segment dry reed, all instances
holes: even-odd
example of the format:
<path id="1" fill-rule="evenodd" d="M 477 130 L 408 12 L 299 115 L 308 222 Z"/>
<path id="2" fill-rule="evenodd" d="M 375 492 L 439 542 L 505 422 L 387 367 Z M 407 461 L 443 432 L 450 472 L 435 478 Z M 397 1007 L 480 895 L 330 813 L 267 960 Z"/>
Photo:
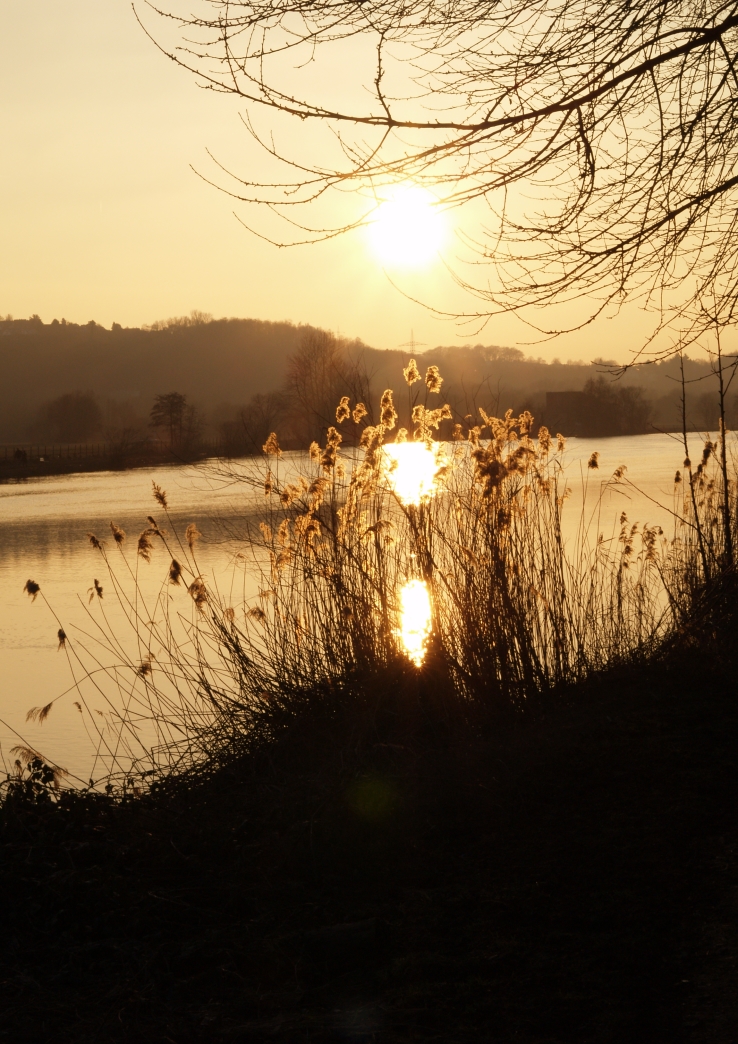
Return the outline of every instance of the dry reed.
<path id="1" fill-rule="evenodd" d="M 118 565 L 94 536 L 89 539 L 108 567 L 109 583 L 124 610 L 133 645 L 102 625 L 94 641 L 59 641 L 77 670 L 76 692 L 89 680 L 102 692 L 99 674 L 116 684 L 120 702 L 110 701 L 104 724 L 95 722 L 84 697 L 80 702 L 97 748 L 100 779 L 114 778 L 131 789 L 134 777 L 184 768 L 246 742 L 257 721 L 283 707 L 288 717 L 320 691 L 360 684 L 367 692 L 393 669 L 412 673 L 400 637 L 401 592 L 408 582 L 422 580 L 431 595 L 432 626 L 423 667 L 455 714 L 476 708 L 523 711 L 540 699 L 609 666 L 650 655 L 685 622 L 705 587 L 727 568 L 725 520 L 737 518 L 735 481 L 724 486 L 717 445 L 707 441 L 695 472 L 687 459 L 675 481 L 674 536 L 668 540 L 658 527 L 634 527 L 623 514 L 616 539 L 608 541 L 582 518 L 565 541 L 564 514 L 569 493 L 562 461 L 565 438 L 534 427 L 532 415 L 489 417 L 483 412 L 465 428 L 456 423 L 451 443 L 432 442 L 440 424 L 451 417 L 450 408 L 414 404 L 412 441 L 435 452 L 434 486 L 414 503 L 404 500 L 385 444 L 398 419 L 390 390 L 382 396 L 379 425 L 364 427 L 359 450 L 343 450 L 340 430 L 330 426 L 324 444 L 299 457 L 285 457 L 273 432 L 264 445 L 265 466 L 231 465 L 231 473 L 254 492 L 257 511 L 237 552 L 259 593 L 240 601 L 221 596 L 206 580 L 195 555 L 199 531 L 191 524 L 182 543 L 149 518 L 132 557 L 126 557 L 122 531 L 111 522 Z M 155 536 L 165 548 L 170 564 L 155 605 L 146 605 L 138 584 L 138 568 L 149 567 Z M 428 392 L 439 394 L 442 378 L 432 366 L 424 381 Z M 168 592 L 182 580 L 190 600 L 173 603 Z M 339 425 L 352 417 L 351 402 L 342 398 L 336 414 Z M 421 381 L 414 359 L 403 373 L 408 387 Z M 153 494 L 170 521 L 166 493 L 155 485 Z M 608 481 L 627 484 L 623 466 Z M 366 408 L 354 406 L 353 422 L 364 420 Z M 587 472 L 599 469 L 598 453 L 591 454 Z M 102 600 L 102 587 L 96 578 L 90 594 Z M 401 446 L 409 434 L 401 428 L 394 440 Z M 39 588 L 29 580 L 25 590 L 34 598 Z M 113 657 L 114 667 L 103 664 L 103 651 Z M 41 721 L 50 708 L 32 711 Z"/>

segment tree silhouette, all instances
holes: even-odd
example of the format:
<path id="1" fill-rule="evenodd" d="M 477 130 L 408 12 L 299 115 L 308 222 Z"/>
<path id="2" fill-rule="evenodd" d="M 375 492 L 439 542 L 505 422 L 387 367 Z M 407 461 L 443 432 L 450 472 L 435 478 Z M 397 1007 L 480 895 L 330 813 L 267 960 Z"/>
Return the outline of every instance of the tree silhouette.
<path id="1" fill-rule="evenodd" d="M 63 395 L 45 404 L 41 409 L 37 426 L 43 436 L 59 442 L 81 442 L 99 434 L 102 426 L 102 412 L 95 396 L 88 392 L 71 392 Z"/>
<path id="2" fill-rule="evenodd" d="M 286 397 L 283 392 L 273 392 L 254 394 L 247 404 L 239 410 L 235 419 L 223 422 L 220 426 L 221 446 L 229 456 L 256 455 L 261 453 L 263 445 L 272 431 L 283 431 L 289 416 Z"/>
<path id="3" fill-rule="evenodd" d="M 150 414 L 150 425 L 157 429 L 163 429 L 167 432 L 170 449 L 182 443 L 184 422 L 187 408 L 187 399 L 183 394 L 173 392 L 156 396 Z"/>
<path id="4" fill-rule="evenodd" d="M 364 366 L 360 348 L 326 331 L 309 329 L 304 334 L 296 352 L 288 360 L 285 384 L 290 429 L 293 437 L 300 446 L 307 446 L 314 439 L 323 439 L 328 428 L 336 425 L 336 407 L 342 396 L 348 396 L 352 404 L 363 402 L 368 412 L 367 417 L 371 420 L 371 394 L 370 379 Z M 349 439 L 354 432 L 348 431 L 345 436 Z"/>
<path id="5" fill-rule="evenodd" d="M 212 180 L 241 200 L 263 204 L 289 219 L 294 241 L 321 239 L 370 221 L 384 185 L 410 180 L 433 189 L 442 208 L 473 208 L 475 233 L 465 235 L 471 256 L 484 263 L 482 279 L 456 266 L 455 277 L 478 301 L 468 312 L 482 319 L 505 311 L 527 309 L 527 320 L 546 330 L 549 305 L 561 303 L 580 310 L 570 325 L 581 325 L 633 295 L 656 307 L 660 327 L 677 325 L 682 345 L 713 325 L 733 322 L 738 299 L 738 0 L 513 0 L 436 2 L 431 0 L 209 0 L 195 6 L 172 0 L 160 21 L 158 46 L 212 90 L 236 95 L 246 102 L 245 125 L 273 158 L 289 164 L 287 176 L 262 183 L 240 178 L 220 164 Z M 364 192 L 369 204 L 349 221 L 331 224 L 320 209 L 330 190 Z M 302 151 L 286 152 L 279 144 L 286 117 L 326 127 L 328 135 L 314 133 Z M 707 298 L 715 302 L 710 319 L 700 305 Z M 313 210 L 298 220 L 300 204 Z"/>

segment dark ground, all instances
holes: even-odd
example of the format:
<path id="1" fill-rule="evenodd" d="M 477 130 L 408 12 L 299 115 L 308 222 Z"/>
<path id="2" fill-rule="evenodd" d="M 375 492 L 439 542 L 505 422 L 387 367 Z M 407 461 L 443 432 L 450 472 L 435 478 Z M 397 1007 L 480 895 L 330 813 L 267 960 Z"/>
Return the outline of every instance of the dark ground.
<path id="1" fill-rule="evenodd" d="M 738 1040 L 738 723 L 735 612 L 729 603 L 727 614 L 685 637 L 656 665 L 619 670 L 579 690 L 532 722 L 435 737 L 432 729 L 398 731 L 398 742 L 353 749 L 310 723 L 299 733 L 200 782 L 165 787 L 159 794 L 120 806 L 106 799 L 81 798 L 53 810 L 10 799 L 1 816 L 3 918 L 1 1040 L 84 1042 L 404 1042 L 560 1044 L 664 1041 L 721 1044 Z"/>

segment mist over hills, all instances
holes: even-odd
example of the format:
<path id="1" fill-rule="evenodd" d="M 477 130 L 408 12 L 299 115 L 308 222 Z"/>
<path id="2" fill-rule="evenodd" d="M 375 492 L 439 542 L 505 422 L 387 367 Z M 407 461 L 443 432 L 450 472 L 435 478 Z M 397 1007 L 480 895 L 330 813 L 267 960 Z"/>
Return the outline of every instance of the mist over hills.
<path id="1" fill-rule="evenodd" d="M 83 325 L 61 321 L 43 323 L 38 315 L 24 320 L 0 317 L 0 443 L 50 436 L 43 429 L 44 409 L 54 400 L 71 393 L 89 393 L 100 404 L 100 433 L 123 426 L 145 428 L 154 397 L 177 390 L 198 408 L 206 431 L 216 432 L 222 424 L 233 420 L 253 397 L 282 391 L 290 361 L 308 337 L 332 337 L 308 325 L 235 318 L 214 319 L 199 312 L 186 317 L 163 321 L 144 328 L 103 327 L 93 321 Z M 474 346 L 439 346 L 423 352 L 421 365 L 437 364 L 444 378 L 443 395 L 461 418 L 479 406 L 495 411 L 530 409 L 539 421 L 555 426 L 550 392 L 579 392 L 596 382 L 613 418 L 623 413 L 622 405 L 627 399 L 635 411 L 628 430 L 673 430 L 679 426 L 679 367 L 677 359 L 635 367 L 614 383 L 604 359 L 589 364 L 550 362 L 529 357 L 517 349 L 478 344 Z M 404 349 L 376 349 L 357 339 L 340 341 L 341 351 L 366 373 L 371 398 L 378 398 L 385 386 L 402 391 L 401 370 L 411 355 Z M 709 363 L 690 359 L 686 364 L 689 392 L 690 427 L 701 429 L 716 426 L 715 389 Z M 575 424 L 584 399 L 575 397 L 561 420 Z M 603 417 L 604 406 L 589 412 Z M 595 434 L 617 434 L 605 428 Z"/>

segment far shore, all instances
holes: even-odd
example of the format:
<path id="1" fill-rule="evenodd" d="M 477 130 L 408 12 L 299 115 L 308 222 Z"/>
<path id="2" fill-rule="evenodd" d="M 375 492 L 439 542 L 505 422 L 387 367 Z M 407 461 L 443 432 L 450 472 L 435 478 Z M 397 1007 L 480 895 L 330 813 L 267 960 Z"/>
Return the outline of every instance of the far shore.
<path id="1" fill-rule="evenodd" d="M 119 471 L 173 464 L 188 465 L 219 454 L 217 448 L 210 446 L 202 448 L 195 452 L 183 453 L 158 447 L 136 446 L 121 449 L 103 444 L 88 447 L 78 446 L 33 447 L 33 452 L 24 447 L 20 453 L 14 450 L 0 449 L 0 484 L 33 478 L 69 474 L 115 470 Z"/>
<path id="2" fill-rule="evenodd" d="M 122 447 L 106 443 L 66 445 L 12 444 L 0 445 L 0 485 L 26 479 L 80 473 L 129 470 L 167 465 L 190 465 L 215 457 L 232 459 L 234 455 L 226 452 L 216 443 L 205 443 L 190 451 L 175 450 L 147 443 L 137 443 Z M 241 451 L 235 455 L 237 459 L 258 455 Z M 704 435 L 703 431 L 695 429 L 687 432 L 689 436 Z M 281 447 L 286 450 L 296 450 L 297 446 L 288 442 Z M 679 434 L 654 429 L 650 434 Z M 600 436 L 598 442 L 621 436 Z"/>

